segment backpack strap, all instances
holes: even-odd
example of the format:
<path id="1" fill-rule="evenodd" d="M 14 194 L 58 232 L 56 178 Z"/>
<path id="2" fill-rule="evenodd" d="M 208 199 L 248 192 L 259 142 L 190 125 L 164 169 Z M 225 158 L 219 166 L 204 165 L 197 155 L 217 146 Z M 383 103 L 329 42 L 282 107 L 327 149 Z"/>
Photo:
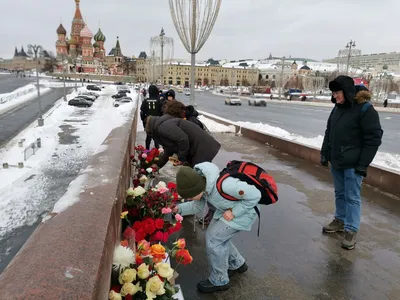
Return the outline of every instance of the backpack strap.
<path id="1" fill-rule="evenodd" d="M 362 107 L 360 111 L 360 119 L 362 119 L 369 108 L 370 107 L 373 105 L 369 102 L 364 102 Z"/>

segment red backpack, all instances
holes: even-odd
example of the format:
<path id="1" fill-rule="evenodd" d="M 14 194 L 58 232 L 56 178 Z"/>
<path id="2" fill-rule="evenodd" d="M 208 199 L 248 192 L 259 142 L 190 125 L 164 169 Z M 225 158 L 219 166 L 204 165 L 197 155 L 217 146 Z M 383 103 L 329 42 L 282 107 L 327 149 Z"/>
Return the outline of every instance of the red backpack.
<path id="1" fill-rule="evenodd" d="M 261 197 L 259 203 L 263 205 L 268 205 L 278 202 L 278 195 L 277 185 L 275 181 L 272 176 L 268 174 L 265 170 L 258 166 L 250 162 L 238 161 L 235 160 L 228 163 L 226 167 L 221 172 L 216 184 L 217 189 L 221 196 L 227 200 L 234 201 L 241 200 L 227 194 L 223 192 L 222 188 L 222 184 L 224 180 L 228 177 L 233 177 L 245 182 L 256 187 L 261 193 Z M 255 210 L 260 220 L 260 212 L 257 206 L 255 206 Z M 258 230 L 258 236 L 260 229 L 260 221 L 259 219 Z"/>

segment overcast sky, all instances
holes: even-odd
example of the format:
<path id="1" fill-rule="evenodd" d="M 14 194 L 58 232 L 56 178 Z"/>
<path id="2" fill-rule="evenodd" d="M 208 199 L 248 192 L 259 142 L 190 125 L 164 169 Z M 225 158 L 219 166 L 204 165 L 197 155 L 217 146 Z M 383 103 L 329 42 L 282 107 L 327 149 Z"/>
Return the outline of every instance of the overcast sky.
<path id="1" fill-rule="evenodd" d="M 364 54 L 385 52 L 400 51 L 400 37 L 399 28 L 400 4 L 399 0 L 236 0 L 223 0 L 218 19 L 209 39 L 198 55 L 199 60 L 213 57 L 213 59 L 267 58 L 271 52 L 274 56 L 306 57 L 316 59 L 334 57 L 339 49 L 344 47 L 350 39 L 356 40 L 357 48 L 361 49 Z M 83 16 L 93 33 L 97 33 L 99 21 L 103 32 L 107 36 L 106 51 L 115 45 L 116 37 L 119 36 L 123 54 L 128 56 L 137 55 L 144 50 L 149 52 L 150 37 L 159 34 L 161 27 L 165 28 L 166 35 L 175 39 L 175 58 L 189 58 L 176 33 L 170 14 L 168 0 L 81 0 L 81 9 Z M 71 23 L 75 9 L 75 0 L 1 0 L 0 33 L 0 57 L 7 58 L 12 57 L 15 46 L 25 46 L 29 43 L 37 43 L 55 52 L 56 30 L 61 20 L 70 35 Z"/>

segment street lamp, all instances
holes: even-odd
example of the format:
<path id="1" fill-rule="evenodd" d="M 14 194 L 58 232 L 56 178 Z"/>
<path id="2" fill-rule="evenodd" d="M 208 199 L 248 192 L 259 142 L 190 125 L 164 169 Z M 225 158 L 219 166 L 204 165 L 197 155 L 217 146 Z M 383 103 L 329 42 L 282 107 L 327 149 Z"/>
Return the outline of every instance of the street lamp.
<path id="1" fill-rule="evenodd" d="M 63 80 L 64 96 L 64 101 L 67 101 L 66 92 L 66 69 L 68 66 L 68 60 L 64 59 L 66 60 L 63 60 Z"/>
<path id="2" fill-rule="evenodd" d="M 283 84 L 283 82 L 284 70 L 286 57 L 284 55 L 281 60 L 281 72 L 279 90 L 279 100 L 281 99 Z"/>
<path id="3" fill-rule="evenodd" d="M 150 50 L 152 54 L 152 62 L 151 62 L 153 70 L 153 75 L 156 79 L 160 78 L 162 86 L 164 83 L 164 61 L 171 61 L 173 57 L 174 40 L 170 37 L 165 36 L 165 32 L 163 28 L 158 36 L 151 37 L 150 42 Z M 160 76 L 157 75 L 160 71 Z M 154 69 L 157 67 L 157 70 Z M 160 66 L 157 65 L 160 64 Z"/>
<path id="4" fill-rule="evenodd" d="M 34 58 L 36 61 L 36 69 L 37 89 L 38 97 L 39 111 L 38 122 L 38 126 L 42 126 L 44 125 L 44 121 L 42 115 L 41 95 L 40 93 L 39 78 L 38 74 L 39 72 L 39 58 L 38 54 L 40 55 L 43 51 L 44 50 L 42 46 L 34 44 L 34 45 L 29 44 L 28 47 L 28 51 L 34 54 Z"/>
<path id="5" fill-rule="evenodd" d="M 347 64 L 346 69 L 346 75 L 348 75 L 349 70 L 349 66 L 351 55 L 352 48 L 356 47 L 355 41 L 351 40 L 347 43 L 346 47 L 348 50 Z"/>
<path id="6" fill-rule="evenodd" d="M 192 105 L 196 105 L 195 100 L 194 88 L 195 82 L 195 61 L 196 55 L 201 49 L 207 40 L 211 33 L 218 16 L 222 0 L 169 0 L 170 11 L 175 27 L 182 42 L 185 48 L 191 55 L 191 86 L 190 101 Z"/>

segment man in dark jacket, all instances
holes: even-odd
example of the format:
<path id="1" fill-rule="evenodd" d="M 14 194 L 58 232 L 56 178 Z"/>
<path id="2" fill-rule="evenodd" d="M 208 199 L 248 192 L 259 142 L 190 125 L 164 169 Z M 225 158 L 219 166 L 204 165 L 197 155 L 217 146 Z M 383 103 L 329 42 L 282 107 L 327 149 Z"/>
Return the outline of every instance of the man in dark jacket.
<path id="1" fill-rule="evenodd" d="M 328 160 L 331 164 L 331 171 L 334 179 L 335 195 L 335 218 L 330 224 L 323 227 L 323 232 L 330 233 L 344 231 L 345 235 L 342 241 L 342 247 L 349 250 L 354 249 L 356 241 L 356 235 L 359 229 L 361 214 L 361 195 L 360 197 L 362 179 L 367 176 L 367 168 L 373 160 L 381 143 L 383 133 L 380 123 L 379 116 L 373 106 L 366 102 L 371 96 L 368 90 L 364 87 L 357 93 L 353 78 L 346 76 L 340 76 L 328 84 L 332 94 L 332 102 L 336 104 L 329 117 L 321 152 L 321 164 L 328 168 Z"/>
<path id="2" fill-rule="evenodd" d="M 186 118 L 187 120 L 192 122 L 199 126 L 201 129 L 206 130 L 206 129 L 204 125 L 198 118 L 199 114 L 198 113 L 192 105 L 188 105 L 190 106 L 186 106 Z"/>
<path id="3" fill-rule="evenodd" d="M 140 109 L 141 113 L 140 113 L 144 128 L 146 125 L 146 121 L 147 117 L 152 116 L 161 116 L 162 114 L 162 104 L 158 96 L 159 96 L 159 91 L 157 87 L 153 85 L 152 84 L 149 88 L 149 98 L 143 101 Z M 147 134 L 146 139 L 146 149 L 149 150 L 150 148 L 152 138 L 151 135 Z M 159 143 L 157 143 L 154 139 L 155 148 L 159 148 Z"/>
<path id="4" fill-rule="evenodd" d="M 146 125 L 146 132 L 151 135 L 157 143 L 163 145 L 164 151 L 163 155 L 157 163 L 158 168 L 162 168 L 168 161 L 170 156 L 177 152 L 179 162 L 176 164 L 181 165 L 187 164 L 192 167 L 197 164 L 203 162 L 211 162 L 217 154 L 220 148 L 220 144 L 210 135 L 193 123 L 185 120 L 168 115 L 165 115 L 161 117 L 150 117 Z"/>

